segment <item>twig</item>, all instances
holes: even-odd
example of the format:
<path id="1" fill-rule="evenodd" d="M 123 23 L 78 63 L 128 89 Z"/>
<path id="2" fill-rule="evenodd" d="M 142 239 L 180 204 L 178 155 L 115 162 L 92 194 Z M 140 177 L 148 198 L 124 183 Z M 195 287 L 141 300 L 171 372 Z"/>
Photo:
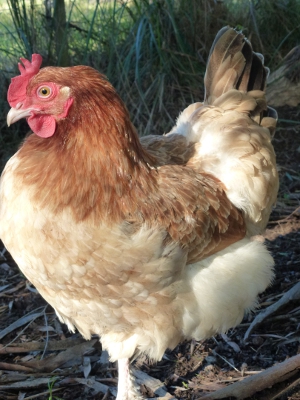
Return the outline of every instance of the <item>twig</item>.
<path id="1" fill-rule="evenodd" d="M 225 362 L 232 368 L 237 372 L 240 373 L 240 371 L 231 363 L 224 357 L 219 354 L 213 350 L 212 352 L 213 354 L 218 356 L 219 357 Z"/>
<path id="2" fill-rule="evenodd" d="M 290 391 L 294 388 L 299 385 L 300 381 L 300 378 L 299 378 L 289 385 L 282 390 L 270 399 L 271 400 L 275 400 L 279 398 L 282 398 L 282 396 Z"/>
<path id="3" fill-rule="evenodd" d="M 283 222 L 287 222 L 296 212 L 297 214 L 299 210 L 300 212 L 300 206 L 298 207 L 291 213 L 287 216 L 280 220 L 272 221 L 268 222 L 271 224 L 278 224 Z"/>
<path id="4" fill-rule="evenodd" d="M 41 361 L 44 357 L 45 353 L 46 353 L 49 342 L 49 332 L 47 328 L 46 332 L 46 339 L 42 355 L 41 356 Z M 45 326 L 47 327 L 48 325 L 48 321 L 46 313 L 46 306 L 44 310 L 44 314 Z"/>
<path id="5" fill-rule="evenodd" d="M 275 312 L 280 308 L 292 300 L 299 299 L 300 297 L 300 282 L 298 282 L 298 283 L 282 296 L 282 298 L 257 315 L 246 332 L 244 336 L 244 340 L 247 340 L 249 337 L 254 328 L 264 320 Z"/>

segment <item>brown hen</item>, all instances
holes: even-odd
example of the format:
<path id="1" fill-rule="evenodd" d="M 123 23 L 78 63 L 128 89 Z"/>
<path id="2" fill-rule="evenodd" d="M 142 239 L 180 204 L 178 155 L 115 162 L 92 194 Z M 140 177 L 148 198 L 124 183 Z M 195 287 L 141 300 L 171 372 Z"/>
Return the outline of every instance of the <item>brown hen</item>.
<path id="1" fill-rule="evenodd" d="M 33 54 L 32 62 L 22 59 L 21 75 L 12 79 L 7 98 L 12 108 L 8 115 L 8 125 L 25 116 L 34 133 L 27 137 L 19 150 L 8 162 L 1 178 L 0 201 L 0 236 L 22 271 L 72 331 L 77 328 L 87 340 L 93 334 L 99 335 L 112 360 L 119 360 L 118 400 L 129 400 L 142 398 L 129 373 L 129 360 L 143 352 L 155 360 L 160 360 L 166 349 L 173 348 L 184 338 L 204 339 L 218 332 L 223 332 L 240 322 L 245 312 L 255 307 L 258 294 L 268 286 L 272 278 L 273 259 L 263 244 L 250 237 L 264 230 L 277 195 L 278 180 L 271 138 L 276 124 L 276 112 L 267 108 L 264 94 L 267 72 L 261 56 L 253 52 L 250 44 L 239 31 L 226 27 L 218 33 L 210 54 L 205 79 L 206 96 L 203 103 L 193 104 L 183 111 L 171 132 L 164 136 L 151 136 L 139 139 L 123 103 L 105 77 L 90 67 L 82 66 L 66 68 L 49 67 L 40 69 L 41 57 Z"/>

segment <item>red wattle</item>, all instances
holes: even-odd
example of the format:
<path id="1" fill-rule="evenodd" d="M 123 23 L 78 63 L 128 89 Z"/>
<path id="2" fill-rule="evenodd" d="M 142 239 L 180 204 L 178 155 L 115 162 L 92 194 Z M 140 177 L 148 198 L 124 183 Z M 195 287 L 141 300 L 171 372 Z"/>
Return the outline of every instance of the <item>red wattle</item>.
<path id="1" fill-rule="evenodd" d="M 47 138 L 52 136 L 54 134 L 56 127 L 56 121 L 54 117 L 49 115 L 33 115 L 28 118 L 27 121 L 30 127 L 34 133 L 43 138 Z"/>

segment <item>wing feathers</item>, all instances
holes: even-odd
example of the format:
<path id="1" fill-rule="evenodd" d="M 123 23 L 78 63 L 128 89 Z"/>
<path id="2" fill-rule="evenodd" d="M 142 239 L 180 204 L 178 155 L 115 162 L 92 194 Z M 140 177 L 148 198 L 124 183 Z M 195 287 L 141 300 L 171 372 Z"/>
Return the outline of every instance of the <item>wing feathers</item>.
<path id="1" fill-rule="evenodd" d="M 161 189 L 161 193 L 164 193 L 164 198 L 167 210 L 172 210 L 171 214 L 165 222 L 171 239 L 179 242 L 188 252 L 188 262 L 194 262 L 220 250 L 244 237 L 246 232 L 245 223 L 241 212 L 236 209 L 227 197 L 221 183 L 216 179 L 210 175 L 197 173 L 191 168 L 176 166 L 164 166 L 159 171 L 159 185 Z"/>

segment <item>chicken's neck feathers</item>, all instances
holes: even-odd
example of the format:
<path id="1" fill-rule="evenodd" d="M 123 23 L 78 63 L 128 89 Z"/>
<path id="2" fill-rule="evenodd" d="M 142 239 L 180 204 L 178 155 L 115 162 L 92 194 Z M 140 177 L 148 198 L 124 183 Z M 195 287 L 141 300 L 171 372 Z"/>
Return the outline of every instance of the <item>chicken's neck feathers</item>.
<path id="1" fill-rule="evenodd" d="M 143 150 L 126 110 L 121 103 L 116 102 L 114 116 L 108 116 L 104 107 L 95 110 L 97 100 L 92 100 L 89 107 L 90 111 L 80 109 L 80 105 L 75 106 L 68 118 L 58 123 L 56 132 L 51 138 L 43 139 L 33 134 L 26 139 L 18 154 L 20 164 L 17 173 L 25 184 L 34 187 L 34 200 L 38 202 L 40 206 L 51 206 L 54 213 L 61 211 L 64 207 L 69 206 L 73 209 L 77 219 L 82 220 L 93 214 L 96 204 L 101 204 L 102 212 L 94 218 L 106 217 L 117 220 L 124 217 L 122 209 L 130 210 L 134 197 L 153 192 L 155 185 L 155 170 L 151 169 L 155 160 Z"/>

